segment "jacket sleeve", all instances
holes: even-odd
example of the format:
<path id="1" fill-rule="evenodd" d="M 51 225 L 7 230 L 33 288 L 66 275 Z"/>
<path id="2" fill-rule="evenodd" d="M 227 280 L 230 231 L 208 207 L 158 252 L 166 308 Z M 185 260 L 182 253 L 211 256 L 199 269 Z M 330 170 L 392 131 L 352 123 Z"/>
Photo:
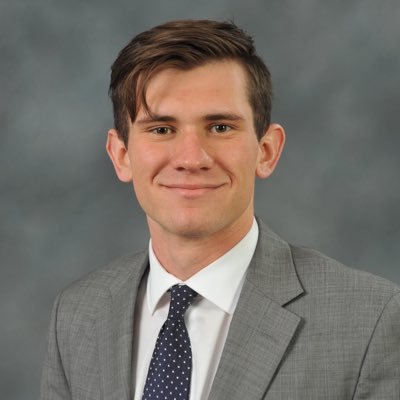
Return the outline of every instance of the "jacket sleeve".
<path id="1" fill-rule="evenodd" d="M 400 400 L 400 293 L 396 293 L 388 302 L 384 308 L 376 324 L 362 364 L 358 381 L 353 399 L 358 400 L 374 399 L 385 400 Z"/>
<path id="2" fill-rule="evenodd" d="M 59 295 L 56 300 L 53 307 L 47 341 L 47 352 L 42 373 L 40 400 L 70 400 L 72 399 L 64 368 L 62 362 L 58 345 L 57 328 L 58 311 L 60 302 L 61 295 Z"/>

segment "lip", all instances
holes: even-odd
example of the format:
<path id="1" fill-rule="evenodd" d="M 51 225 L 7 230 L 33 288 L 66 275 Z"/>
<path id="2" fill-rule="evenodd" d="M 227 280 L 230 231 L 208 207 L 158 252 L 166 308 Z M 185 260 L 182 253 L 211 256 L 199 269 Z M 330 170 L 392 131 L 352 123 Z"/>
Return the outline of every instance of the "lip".
<path id="1" fill-rule="evenodd" d="M 219 187 L 223 185 L 221 184 L 203 184 L 187 183 L 183 184 L 179 183 L 181 184 L 165 184 L 161 185 L 171 189 L 182 189 L 189 190 L 208 189 L 214 189 Z"/>
<path id="2" fill-rule="evenodd" d="M 193 198 L 200 197 L 206 194 L 214 191 L 218 189 L 225 184 L 196 184 L 189 183 L 185 184 L 164 184 L 160 186 L 175 193 L 185 198 Z"/>

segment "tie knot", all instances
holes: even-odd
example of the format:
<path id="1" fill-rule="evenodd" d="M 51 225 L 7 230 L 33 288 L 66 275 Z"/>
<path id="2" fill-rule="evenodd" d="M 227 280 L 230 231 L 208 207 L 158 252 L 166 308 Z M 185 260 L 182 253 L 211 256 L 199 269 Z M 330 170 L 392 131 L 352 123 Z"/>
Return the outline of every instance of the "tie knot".
<path id="1" fill-rule="evenodd" d="M 183 317 L 186 311 L 190 305 L 197 294 L 194 290 L 185 285 L 181 285 L 177 284 L 170 288 L 171 296 L 170 306 L 169 310 L 168 319 L 172 319 L 175 320 Z"/>

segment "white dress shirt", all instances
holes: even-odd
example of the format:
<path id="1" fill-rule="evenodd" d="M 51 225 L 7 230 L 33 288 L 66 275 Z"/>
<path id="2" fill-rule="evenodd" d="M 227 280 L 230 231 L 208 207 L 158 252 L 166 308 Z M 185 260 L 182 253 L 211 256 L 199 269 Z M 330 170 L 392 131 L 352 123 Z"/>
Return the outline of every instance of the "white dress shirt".
<path id="1" fill-rule="evenodd" d="M 191 277 L 187 281 L 183 282 L 165 270 L 156 258 L 150 240 L 149 251 L 150 271 L 147 278 L 141 284 L 136 305 L 135 319 L 133 372 L 135 381 L 135 400 L 141 400 L 151 358 L 159 332 L 168 315 L 169 305 L 169 296 L 167 291 L 173 284 L 184 283 L 197 292 L 197 296 L 185 314 L 185 321 L 192 347 L 192 374 L 190 396 L 190 400 L 207 400 L 220 359 L 234 311 L 236 307 L 247 269 L 249 265 L 255 249 L 258 237 L 258 226 L 254 219 L 251 229 L 241 241 L 221 257 Z"/>

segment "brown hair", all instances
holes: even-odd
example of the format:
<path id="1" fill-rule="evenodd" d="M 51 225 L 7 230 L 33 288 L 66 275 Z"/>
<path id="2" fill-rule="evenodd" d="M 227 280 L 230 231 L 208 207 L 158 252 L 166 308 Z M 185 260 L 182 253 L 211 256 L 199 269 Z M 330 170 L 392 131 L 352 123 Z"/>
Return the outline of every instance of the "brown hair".
<path id="1" fill-rule="evenodd" d="M 262 137 L 270 123 L 272 95 L 272 88 L 270 72 L 262 60 L 257 54 L 251 37 L 231 22 L 220 22 L 208 20 L 178 20 L 159 25 L 134 37 L 128 45 L 122 49 L 111 68 L 111 79 L 109 92 L 113 105 L 115 127 L 123 141 L 127 146 L 129 129 L 128 116 L 133 123 L 141 105 L 149 113 L 146 101 L 146 88 L 151 78 L 157 73 L 164 69 L 171 68 L 186 70 L 214 61 L 231 59 L 242 64 L 248 76 L 248 92 L 249 102 L 253 110 L 255 130 L 258 138 Z"/>

